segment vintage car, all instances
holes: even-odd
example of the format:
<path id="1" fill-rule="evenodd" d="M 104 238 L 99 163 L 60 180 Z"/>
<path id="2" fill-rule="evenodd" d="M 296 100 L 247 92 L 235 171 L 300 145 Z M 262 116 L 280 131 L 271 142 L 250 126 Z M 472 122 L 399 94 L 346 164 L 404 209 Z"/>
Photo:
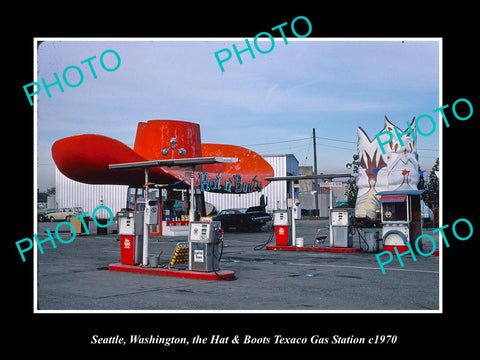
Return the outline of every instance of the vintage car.
<path id="1" fill-rule="evenodd" d="M 72 207 L 70 208 L 61 208 L 57 209 L 52 212 L 48 212 L 45 216 L 45 218 L 52 222 L 59 221 L 69 221 L 69 219 L 73 216 L 83 213 L 83 209 L 79 207 Z"/>
<path id="2" fill-rule="evenodd" d="M 213 221 L 220 221 L 223 229 L 233 228 L 234 227 L 240 231 L 259 231 L 266 223 L 272 219 L 270 214 L 266 213 L 264 206 L 258 206 L 256 207 L 244 208 L 224 209 L 217 215 L 213 217 Z"/>
<path id="3" fill-rule="evenodd" d="M 56 209 L 44 208 L 39 208 L 41 209 L 37 209 L 37 218 L 39 222 L 43 222 L 48 220 L 48 214 L 56 211 Z"/>

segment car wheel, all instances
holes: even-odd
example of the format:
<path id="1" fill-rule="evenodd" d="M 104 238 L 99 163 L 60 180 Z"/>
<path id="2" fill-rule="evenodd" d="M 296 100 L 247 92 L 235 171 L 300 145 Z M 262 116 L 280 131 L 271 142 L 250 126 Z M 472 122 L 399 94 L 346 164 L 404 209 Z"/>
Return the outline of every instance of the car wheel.
<path id="1" fill-rule="evenodd" d="M 50 218 L 50 222 L 55 222 L 55 219 L 52 215 Z"/>
<path id="2" fill-rule="evenodd" d="M 66 216 L 65 221 L 69 222 L 70 218 L 70 216 Z"/>
<path id="3" fill-rule="evenodd" d="M 44 222 L 45 221 L 45 217 L 43 215 L 39 215 L 41 216 L 38 216 L 38 221 L 40 222 Z"/>

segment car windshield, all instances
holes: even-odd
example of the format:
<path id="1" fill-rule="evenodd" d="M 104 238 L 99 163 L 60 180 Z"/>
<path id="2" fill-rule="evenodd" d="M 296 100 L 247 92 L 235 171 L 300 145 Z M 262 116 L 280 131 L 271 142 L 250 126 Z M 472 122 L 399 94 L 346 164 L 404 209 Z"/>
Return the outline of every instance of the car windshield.
<path id="1" fill-rule="evenodd" d="M 231 215 L 235 214 L 244 213 L 246 212 L 246 209 L 224 209 L 226 210 L 222 210 L 219 214 L 219 216 Z"/>

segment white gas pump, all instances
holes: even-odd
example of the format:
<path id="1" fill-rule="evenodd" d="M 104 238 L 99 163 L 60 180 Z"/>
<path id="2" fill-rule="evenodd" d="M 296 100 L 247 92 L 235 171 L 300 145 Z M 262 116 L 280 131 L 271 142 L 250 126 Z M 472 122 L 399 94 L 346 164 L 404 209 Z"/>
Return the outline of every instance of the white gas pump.
<path id="1" fill-rule="evenodd" d="M 292 218 L 290 210 L 273 210 L 273 225 L 275 228 L 275 237 L 277 246 L 292 246 Z"/>
<path id="2" fill-rule="evenodd" d="M 147 188 L 146 194 L 145 215 L 145 223 L 149 225 L 157 225 L 159 222 L 159 216 L 158 193 L 158 189 L 151 189 Z"/>
<path id="3" fill-rule="evenodd" d="M 219 263 L 221 255 L 221 246 L 223 242 L 223 231 L 221 228 L 221 223 L 218 221 L 191 221 L 190 225 L 188 241 L 189 243 L 189 270 L 207 272 L 219 270 Z"/>
<path id="4" fill-rule="evenodd" d="M 330 231 L 332 238 L 330 242 L 332 247 L 336 247 L 351 248 L 353 245 L 353 232 L 352 230 L 354 213 L 354 209 L 347 208 L 349 209 L 330 209 Z"/>
<path id="5" fill-rule="evenodd" d="M 143 211 L 121 211 L 117 213 L 118 231 L 120 236 L 121 254 L 121 263 L 128 265 L 136 265 L 142 263 L 143 245 L 143 240 L 142 240 L 144 225 L 144 215 Z"/>

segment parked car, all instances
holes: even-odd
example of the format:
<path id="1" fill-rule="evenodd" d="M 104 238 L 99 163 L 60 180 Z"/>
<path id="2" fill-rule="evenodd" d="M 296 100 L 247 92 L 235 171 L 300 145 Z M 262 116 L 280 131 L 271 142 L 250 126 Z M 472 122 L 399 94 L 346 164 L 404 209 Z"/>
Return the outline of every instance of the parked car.
<path id="1" fill-rule="evenodd" d="M 213 217 L 213 221 L 220 221 L 223 229 L 226 229 L 234 227 L 240 231 L 259 231 L 262 226 L 272 219 L 270 215 L 265 212 L 265 208 L 261 205 L 256 207 L 244 208 L 224 209 L 217 215 Z"/>
<path id="2" fill-rule="evenodd" d="M 52 212 L 48 212 L 45 216 L 46 218 L 52 222 L 59 221 L 67 221 L 73 216 L 83 213 L 83 209 L 79 207 L 74 207 L 70 208 L 63 208 L 57 209 Z"/>
<path id="3" fill-rule="evenodd" d="M 37 218 L 39 222 L 43 222 L 48 220 L 49 219 L 48 216 L 49 213 L 54 212 L 57 210 L 55 209 L 37 209 Z"/>

